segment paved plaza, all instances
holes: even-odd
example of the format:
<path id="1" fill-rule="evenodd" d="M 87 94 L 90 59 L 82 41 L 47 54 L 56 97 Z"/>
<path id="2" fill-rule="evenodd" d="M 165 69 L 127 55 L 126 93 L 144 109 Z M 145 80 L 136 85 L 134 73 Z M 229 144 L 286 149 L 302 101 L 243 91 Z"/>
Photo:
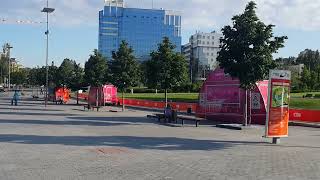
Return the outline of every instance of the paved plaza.
<path id="1" fill-rule="evenodd" d="M 64 105 L 49 105 L 46 109 L 41 102 L 24 97 L 20 105 L 16 107 L 9 105 L 10 100 L 3 95 L 0 99 L 0 179 L 37 180 L 77 179 L 104 180 L 227 180 L 287 180 L 320 179 L 320 130 L 315 128 L 290 127 L 290 137 L 286 139 L 281 139 L 281 145 L 270 145 L 271 140 L 262 138 L 264 127 L 257 127 L 239 131 L 217 128 L 212 125 L 201 125 L 197 129 L 193 124 L 182 127 L 158 124 L 156 120 L 145 118 L 151 112 L 128 109 L 128 112 L 109 112 L 110 109 L 117 110 L 113 107 L 106 107 L 100 112 L 84 112 L 82 106 Z"/>

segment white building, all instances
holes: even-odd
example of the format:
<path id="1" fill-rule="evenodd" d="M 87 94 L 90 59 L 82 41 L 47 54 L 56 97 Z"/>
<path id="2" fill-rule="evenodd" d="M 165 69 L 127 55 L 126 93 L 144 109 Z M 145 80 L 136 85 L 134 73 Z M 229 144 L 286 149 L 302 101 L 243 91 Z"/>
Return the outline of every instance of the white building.
<path id="1" fill-rule="evenodd" d="M 190 42 L 182 47 L 182 52 L 185 56 L 190 62 L 190 77 L 192 81 L 197 80 L 201 80 L 205 79 L 206 76 L 210 70 L 214 70 L 217 66 L 217 61 L 218 53 L 220 50 L 220 40 L 222 36 L 222 34 L 217 33 L 214 31 L 210 33 L 208 33 L 198 32 L 190 37 L 189 41 Z"/>

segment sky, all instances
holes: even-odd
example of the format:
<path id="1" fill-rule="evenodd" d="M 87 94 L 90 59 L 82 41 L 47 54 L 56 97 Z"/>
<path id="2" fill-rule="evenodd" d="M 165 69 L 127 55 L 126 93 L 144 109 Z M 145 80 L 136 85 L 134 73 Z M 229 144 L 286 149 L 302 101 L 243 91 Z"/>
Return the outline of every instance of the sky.
<path id="1" fill-rule="evenodd" d="M 57 9 L 54 13 L 50 15 L 50 32 L 49 55 L 49 62 L 54 61 L 56 65 L 60 65 L 64 58 L 71 58 L 82 64 L 87 60 L 89 56 L 98 46 L 98 11 L 103 9 L 104 4 L 104 0 L 49 0 L 49 6 Z M 289 39 L 285 42 L 285 48 L 281 49 L 274 57 L 281 57 L 296 56 L 302 51 L 307 48 L 312 49 L 319 49 L 320 43 L 320 0 L 255 0 L 258 7 L 257 11 L 259 18 L 267 24 L 273 24 L 276 26 L 274 30 L 275 36 L 287 35 Z M 30 24 L 16 24 L 15 21 L 20 20 L 27 20 L 35 22 L 44 22 L 46 15 L 40 12 L 46 4 L 46 0 L 0 0 L 0 19 L 5 19 L 9 21 L 5 23 L 0 23 L 0 44 L 7 42 L 13 46 L 12 52 L 12 56 L 18 59 L 21 64 L 28 67 L 32 67 L 45 65 L 45 56 L 46 38 L 44 33 L 46 29 L 45 24 L 34 23 Z M 153 7 L 157 9 L 161 8 L 179 11 L 182 15 L 182 35 L 183 43 L 187 43 L 189 37 L 197 31 L 210 32 L 214 30 L 220 31 L 223 26 L 231 24 L 231 20 L 232 16 L 242 13 L 249 0 L 154 0 Z M 125 0 L 126 7 L 147 8 L 152 8 L 152 0 Z"/>

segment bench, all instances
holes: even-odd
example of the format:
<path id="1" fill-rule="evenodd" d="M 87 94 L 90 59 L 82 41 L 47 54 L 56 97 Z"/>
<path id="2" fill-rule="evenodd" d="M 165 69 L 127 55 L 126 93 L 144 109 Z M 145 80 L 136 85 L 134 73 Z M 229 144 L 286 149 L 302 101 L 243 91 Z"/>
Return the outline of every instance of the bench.
<path id="1" fill-rule="evenodd" d="M 147 115 L 148 118 L 157 118 L 159 123 L 160 121 L 161 123 L 161 119 L 165 119 L 164 120 L 166 119 L 164 114 L 163 114 L 157 113 L 159 114 Z"/>
<path id="2" fill-rule="evenodd" d="M 84 105 L 84 110 L 88 109 L 89 110 L 93 110 L 94 112 L 94 109 L 97 109 L 97 112 L 99 112 L 99 110 L 101 107 L 100 106 L 96 106 Z"/>
<path id="3" fill-rule="evenodd" d="M 197 117 L 189 116 L 179 115 L 178 114 L 177 119 L 180 119 L 181 121 L 182 126 L 184 125 L 184 121 L 194 121 L 196 126 L 197 127 L 198 127 L 200 122 L 202 121 L 206 121 L 204 120 L 206 119 Z"/>
<path id="4" fill-rule="evenodd" d="M 178 119 L 181 120 L 182 127 L 184 125 L 184 121 L 194 121 L 196 126 L 197 127 L 198 127 L 201 121 L 205 121 L 207 119 L 201 118 L 190 116 L 178 115 L 176 118 L 177 121 Z M 157 114 L 149 115 L 146 117 L 151 118 L 156 118 L 158 119 L 158 123 L 159 121 L 160 123 L 163 118 L 166 122 L 166 118 L 164 114 L 160 114 L 161 113 Z"/>

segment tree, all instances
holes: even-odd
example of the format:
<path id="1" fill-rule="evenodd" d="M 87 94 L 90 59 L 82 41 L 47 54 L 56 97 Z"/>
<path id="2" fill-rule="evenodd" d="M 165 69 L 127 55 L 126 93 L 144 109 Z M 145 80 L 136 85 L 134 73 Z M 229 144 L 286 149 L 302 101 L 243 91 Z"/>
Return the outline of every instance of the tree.
<path id="1" fill-rule="evenodd" d="M 313 71 L 319 64 L 320 66 L 320 55 L 318 50 L 314 51 L 310 49 L 306 49 L 299 54 L 297 59 L 297 63 L 302 64 L 303 64 L 307 67 L 309 71 Z"/>
<path id="2" fill-rule="evenodd" d="M 0 83 L 4 83 L 4 76 L 7 75 L 8 75 L 8 60 L 4 55 L 0 55 L 0 77 L 1 75 Z"/>
<path id="3" fill-rule="evenodd" d="M 58 67 L 54 65 L 53 61 L 51 65 L 51 66 L 48 67 L 48 79 L 49 87 L 52 88 L 56 88 L 54 87 L 58 86 Z M 43 72 L 44 78 L 46 73 L 46 67 L 44 67 L 46 66 L 42 67 L 41 71 L 43 71 Z M 45 78 L 44 79 L 44 83 L 42 84 L 45 84 L 46 78 Z"/>
<path id="4" fill-rule="evenodd" d="M 77 90 L 82 86 L 83 80 L 83 70 L 80 65 L 76 61 L 68 59 L 64 59 L 58 70 L 58 80 L 60 85 L 66 86 L 71 89 L 73 90 Z"/>
<path id="5" fill-rule="evenodd" d="M 38 75 L 39 73 L 39 67 L 35 68 L 30 69 L 30 70 L 28 74 L 27 80 L 28 84 L 36 86 L 34 85 L 42 85 L 39 81 Z"/>
<path id="6" fill-rule="evenodd" d="M 26 83 L 27 83 L 28 71 L 27 69 L 20 69 L 19 71 L 13 72 L 11 74 L 11 83 L 14 84 L 18 85 L 22 85 Z"/>
<path id="7" fill-rule="evenodd" d="M 221 50 L 217 59 L 221 68 L 224 68 L 225 73 L 229 74 L 233 77 L 240 79 L 240 87 L 246 90 L 247 95 L 247 90 L 251 89 L 255 86 L 256 82 L 264 79 L 268 76 L 269 70 L 275 68 L 276 64 L 273 60 L 272 54 L 277 52 L 278 49 L 284 47 L 284 42 L 287 38 L 286 36 L 278 37 L 273 37 L 273 31 L 274 25 L 265 25 L 257 16 L 255 11 L 256 7 L 256 3 L 252 1 L 247 5 L 243 14 L 237 15 L 232 18 L 233 24 L 232 26 L 226 26 L 221 30 L 224 36 L 221 40 Z M 247 125 L 247 101 L 246 103 L 244 125 Z"/>
<path id="8" fill-rule="evenodd" d="M 42 67 L 38 67 L 30 69 L 27 77 L 27 81 L 30 85 L 41 86 L 46 84 L 46 67 L 44 66 Z M 56 67 L 52 62 L 52 66 L 48 66 L 48 77 L 49 87 L 54 87 L 59 84 L 58 79 L 58 67 Z"/>
<path id="9" fill-rule="evenodd" d="M 151 59 L 146 63 L 147 69 L 147 86 L 150 88 L 160 88 L 165 90 L 165 101 L 167 106 L 167 90 L 183 84 L 188 80 L 188 75 L 187 62 L 183 55 L 174 51 L 175 47 L 170 41 L 169 38 L 165 37 L 162 43 L 158 45 L 158 50 L 151 53 Z"/>
<path id="10" fill-rule="evenodd" d="M 280 68 L 284 68 L 290 66 L 296 65 L 297 64 L 296 62 L 296 58 L 294 57 L 289 57 L 287 58 L 279 58 L 275 59 L 276 62 L 278 67 Z"/>
<path id="11" fill-rule="evenodd" d="M 106 81 L 106 77 L 108 73 L 107 59 L 104 57 L 95 49 L 93 55 L 90 55 L 90 57 L 86 63 L 85 64 L 85 68 L 84 73 L 85 71 L 84 80 L 86 84 L 93 86 L 99 86 L 103 85 Z"/>
<path id="12" fill-rule="evenodd" d="M 70 87 L 71 82 L 74 77 L 73 78 L 74 70 L 74 64 L 75 62 L 69 59 L 64 59 L 62 63 L 58 69 L 58 74 L 57 72 L 58 80 L 58 85 L 60 85 Z"/>
<path id="13" fill-rule="evenodd" d="M 311 74 L 309 70 L 307 69 L 309 68 L 304 68 L 302 73 L 301 76 L 300 82 L 301 80 L 300 89 L 301 89 L 305 91 L 310 89 L 309 85 L 310 87 L 311 78 Z"/>
<path id="14" fill-rule="evenodd" d="M 74 91 L 77 91 L 77 104 L 79 104 L 78 90 L 82 87 L 83 83 L 83 70 L 80 65 L 81 64 L 77 64 L 76 61 L 72 60 L 66 58 L 62 63 L 59 68 L 58 71 L 58 84 L 69 88 Z"/>
<path id="15" fill-rule="evenodd" d="M 112 55 L 112 60 L 110 61 L 110 65 L 109 65 L 112 77 L 112 83 L 120 89 L 121 89 L 122 93 L 122 101 L 123 99 L 122 107 L 123 112 L 124 110 L 124 93 L 125 89 L 129 87 L 133 87 L 137 85 L 140 79 L 139 65 L 134 55 L 133 54 L 133 49 L 129 46 L 127 42 L 123 41 L 122 42 L 117 52 L 113 52 Z"/>

